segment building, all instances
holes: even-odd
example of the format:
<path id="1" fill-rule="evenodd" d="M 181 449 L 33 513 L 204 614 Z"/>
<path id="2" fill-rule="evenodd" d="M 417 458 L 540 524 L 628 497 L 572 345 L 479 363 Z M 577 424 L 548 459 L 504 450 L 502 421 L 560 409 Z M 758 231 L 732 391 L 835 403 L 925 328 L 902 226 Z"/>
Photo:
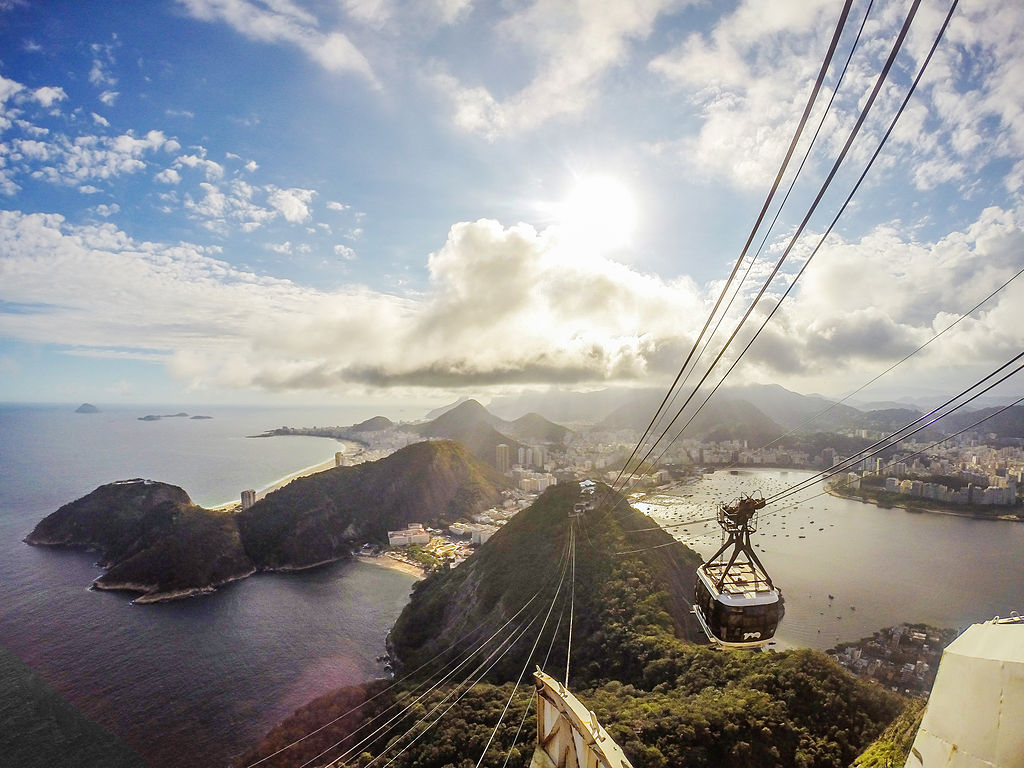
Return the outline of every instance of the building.
<path id="1" fill-rule="evenodd" d="M 250 508 L 256 501 L 256 490 L 248 489 L 241 492 L 241 508 L 244 510 Z"/>
<path id="2" fill-rule="evenodd" d="M 388 532 L 389 546 L 394 547 L 407 546 L 411 544 L 428 544 L 430 541 L 430 534 L 421 523 L 410 523 L 407 528 Z"/>
<path id="3" fill-rule="evenodd" d="M 496 466 L 499 471 L 504 473 L 510 471 L 511 467 L 511 462 L 510 447 L 506 444 L 500 444 L 496 446 Z"/>

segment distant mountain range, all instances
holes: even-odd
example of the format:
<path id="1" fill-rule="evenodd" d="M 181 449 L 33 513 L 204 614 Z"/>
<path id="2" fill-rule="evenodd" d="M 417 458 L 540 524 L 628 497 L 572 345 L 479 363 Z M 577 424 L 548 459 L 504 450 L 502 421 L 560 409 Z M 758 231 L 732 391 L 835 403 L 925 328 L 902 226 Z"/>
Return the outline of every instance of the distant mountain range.
<path id="1" fill-rule="evenodd" d="M 194 504 L 184 490 L 173 485 L 141 479 L 110 483 L 57 510 L 41 521 L 26 539 L 28 544 L 98 550 L 106 573 L 93 582 L 97 588 L 141 592 L 138 602 L 154 602 L 208 592 L 222 584 L 249 576 L 256 571 L 297 570 L 348 557 L 352 548 L 366 541 L 387 542 L 387 531 L 415 522 L 440 524 L 454 521 L 499 502 L 507 480 L 495 470 L 477 460 L 460 444 L 441 439 L 413 444 L 379 461 L 338 468 L 297 479 L 243 511 L 234 514 L 208 510 Z"/>
<path id="2" fill-rule="evenodd" d="M 513 421 L 506 421 L 496 416 L 474 399 L 467 399 L 444 411 L 434 419 L 423 424 L 404 427 L 426 438 L 445 438 L 460 441 L 480 460 L 493 466 L 496 462 L 496 447 L 500 444 L 506 444 L 514 451 L 524 445 L 560 443 L 572 432 L 568 428 L 554 423 L 535 413 L 529 413 Z"/>

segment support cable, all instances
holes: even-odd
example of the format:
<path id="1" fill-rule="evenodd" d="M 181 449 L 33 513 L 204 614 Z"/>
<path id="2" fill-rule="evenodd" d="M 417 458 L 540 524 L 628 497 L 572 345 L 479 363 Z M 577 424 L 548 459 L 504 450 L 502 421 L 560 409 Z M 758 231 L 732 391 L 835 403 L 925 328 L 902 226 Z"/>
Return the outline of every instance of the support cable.
<path id="1" fill-rule="evenodd" d="M 756 307 L 801 235 L 850 149 L 883 85 L 908 32 L 920 4 L 920 0 L 914 0 L 902 28 L 850 135 L 810 208 L 771 273 L 724 345 L 696 386 L 652 447 L 644 456 L 640 463 L 648 459 L 710 375 Z M 836 224 L 884 146 L 920 80 L 947 26 L 958 3 L 954 1 L 928 55 L 897 113 L 857 182 L 813 251 L 789 285 L 786 291 L 749 342 L 718 383 L 659 455 L 659 461 L 731 372 L 780 306 Z"/>
<path id="2" fill-rule="evenodd" d="M 904 459 L 920 455 L 928 450 L 975 428 L 985 422 L 1024 402 L 1024 396 L 973 423 L 904 457 Z M 822 491 L 813 496 L 793 502 L 785 507 L 765 513 L 763 516 L 777 514 L 824 495 L 828 495 L 828 491 Z M 883 469 L 889 469 L 899 462 L 893 461 L 883 466 Z M 850 481 L 838 484 L 842 486 L 847 485 Z"/>
<path id="3" fill-rule="evenodd" d="M 512 642 L 479 677 L 463 690 L 451 705 L 417 734 L 387 762 L 383 764 L 382 768 L 390 765 L 402 754 L 424 735 L 429 729 L 435 725 L 480 681 L 516 643 Z M 428 718 L 458 690 L 458 685 L 453 691 L 449 692 L 435 707 L 388 747 L 365 765 L 364 768 L 368 768 L 383 756 L 389 750 Z M 568 562 L 563 567 L 559 583 L 540 630 L 537 635 L 533 648 L 527 658 L 527 665 L 534 651 L 553 608 L 564 581 Z M 539 611 L 516 639 L 516 642 L 523 637 L 540 616 Z"/>
<path id="4" fill-rule="evenodd" d="M 546 585 L 540 589 L 511 617 L 485 640 L 477 646 L 461 653 L 465 658 L 456 665 L 447 673 L 416 698 L 402 707 L 401 702 L 396 702 L 364 723 L 341 739 L 328 747 L 315 757 L 303 764 L 300 768 L 304 768 L 340 745 L 347 739 L 354 736 L 377 720 L 396 708 L 401 706 L 400 710 L 358 742 L 336 760 L 349 756 L 356 749 L 370 741 L 453 675 L 461 668 L 470 662 L 474 656 L 485 648 L 492 640 L 503 632 L 547 587 Z M 568 546 L 568 541 L 560 557 L 557 567 L 561 566 L 563 575 L 567 564 Z M 411 693 L 423 686 L 421 682 Z M 302 740 L 298 739 L 292 746 Z M 518 630 L 512 630 L 512 635 Z M 307 737 L 313 734 L 307 734 L 303 739 Z"/>
<path id="5" fill-rule="evenodd" d="M 674 394 L 670 388 L 671 398 L 666 405 L 663 400 L 666 411 L 672 407 L 688 381 L 730 311 L 733 304 L 738 297 L 753 267 L 763 250 L 807 162 L 846 75 L 872 9 L 874 0 L 870 0 L 861 23 L 842 70 L 839 75 L 828 102 L 822 114 L 816 129 L 790 182 L 789 186 L 770 223 L 766 229 L 763 237 L 725 308 L 718 318 L 711 332 L 705 339 L 702 347 L 678 387 L 673 384 Z M 664 414 L 656 414 L 656 418 L 659 422 Z M 648 435 L 646 431 L 640 442 Z M 637 450 L 641 447 L 638 443 Z"/>
<path id="6" fill-rule="evenodd" d="M 931 426 L 938 421 L 963 407 L 1024 369 L 1024 363 L 959 404 L 936 416 L 935 414 L 1006 368 L 1024 356 L 1022 351 L 998 369 L 972 385 L 940 406 L 878 441 L 864 450 L 875 449 L 866 455 L 862 451 L 841 461 L 828 470 L 817 473 L 769 497 L 765 500 L 775 502 L 801 491 L 820 480 L 825 480 L 834 475 L 848 470 L 856 463 L 872 457 L 892 447 L 901 441 L 918 433 Z M 899 434 L 918 424 L 916 428 L 905 434 Z M 929 420 L 920 425 L 925 418 Z"/>
<path id="7" fill-rule="evenodd" d="M 846 0 L 831 41 L 786 154 L 741 252 L 719 296 L 700 333 L 694 342 L 682 366 L 644 433 L 612 485 L 616 485 L 658 420 L 662 410 L 690 362 L 739 269 L 780 185 L 789 162 L 792 157 L 821 87 L 842 33 L 852 5 L 852 0 Z"/>
<path id="8" fill-rule="evenodd" d="M 571 565 L 572 571 L 570 601 L 570 607 L 568 627 L 568 635 L 565 680 L 565 687 L 568 687 L 570 670 L 574 616 L 575 574 L 575 533 L 574 530 L 571 536 Z"/>

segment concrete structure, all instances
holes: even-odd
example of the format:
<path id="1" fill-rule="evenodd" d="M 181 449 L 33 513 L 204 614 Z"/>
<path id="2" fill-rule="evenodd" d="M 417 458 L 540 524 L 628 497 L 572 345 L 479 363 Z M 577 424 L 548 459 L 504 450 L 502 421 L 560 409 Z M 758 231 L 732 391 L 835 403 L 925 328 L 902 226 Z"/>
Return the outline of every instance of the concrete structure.
<path id="1" fill-rule="evenodd" d="M 496 466 L 499 471 L 504 473 L 510 471 L 511 467 L 511 448 L 506 444 L 500 444 L 496 446 Z"/>
<path id="2" fill-rule="evenodd" d="M 429 532 L 425 530 L 424 526 L 419 523 L 410 523 L 406 529 L 397 530 L 388 532 L 389 546 L 393 547 L 406 546 L 413 544 L 428 544 L 431 538 Z"/>
<path id="3" fill-rule="evenodd" d="M 972 626 L 945 649 L 925 714 L 904 768 L 1024 768 L 1024 619 L 1016 615 L 1010 619 L 996 620 Z"/>
<path id="4" fill-rule="evenodd" d="M 241 508 L 244 510 L 250 508 L 256 501 L 256 491 L 251 489 L 241 491 Z"/>
<path id="5" fill-rule="evenodd" d="M 537 745 L 529 768 L 632 768 L 631 764 L 618 746 L 599 723 L 594 713 L 588 710 L 568 689 L 538 669 L 534 674 L 537 691 Z"/>

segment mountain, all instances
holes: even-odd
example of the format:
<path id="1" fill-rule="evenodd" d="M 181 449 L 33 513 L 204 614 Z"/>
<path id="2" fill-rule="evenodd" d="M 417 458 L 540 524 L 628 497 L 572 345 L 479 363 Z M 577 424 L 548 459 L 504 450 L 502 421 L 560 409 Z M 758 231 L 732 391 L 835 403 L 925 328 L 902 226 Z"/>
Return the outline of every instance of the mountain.
<path id="1" fill-rule="evenodd" d="M 572 430 L 558 424 L 553 423 L 537 413 L 529 413 L 513 421 L 501 423 L 498 428 L 522 441 L 533 443 L 539 442 L 544 443 L 562 443 L 567 436 L 572 434 Z"/>
<path id="2" fill-rule="evenodd" d="M 75 413 L 86 414 L 93 414 L 101 412 L 97 407 L 89 403 L 82 403 L 77 409 L 76 407 Z"/>
<path id="3" fill-rule="evenodd" d="M 777 384 L 749 384 L 725 389 L 723 394 L 732 399 L 742 399 L 752 404 L 774 421 L 788 429 L 796 428 L 813 419 L 806 427 L 806 431 L 830 431 L 855 426 L 861 414 L 858 409 L 815 395 L 803 395 L 789 390 Z"/>
<path id="4" fill-rule="evenodd" d="M 185 491 L 175 486 L 148 480 L 135 479 L 103 485 L 83 498 L 65 505 L 42 520 L 25 540 L 28 544 L 91 549 L 101 552 L 100 565 L 108 571 L 94 581 L 94 586 L 103 589 L 124 589 L 143 593 L 139 603 L 197 594 L 254 573 L 254 566 L 243 548 L 235 521 L 231 515 L 215 513 L 196 506 Z"/>
<path id="5" fill-rule="evenodd" d="M 594 424 L 599 422 L 625 403 L 645 393 L 665 393 L 660 389 L 643 389 L 611 388 L 588 392 L 576 392 L 553 388 L 545 391 L 527 391 L 515 395 L 499 396 L 491 399 L 488 408 L 491 412 L 507 419 L 526 412 L 535 412 L 556 423 L 577 423 Z"/>
<path id="6" fill-rule="evenodd" d="M 469 399 L 442 414 L 432 421 L 410 428 L 424 437 L 453 439 L 462 443 L 479 459 L 493 466 L 496 462 L 496 446 L 505 443 L 514 451 L 524 444 L 561 442 L 571 430 L 553 423 L 536 413 L 531 413 L 510 422 L 501 419 L 491 413 L 475 399 Z"/>
<path id="7" fill-rule="evenodd" d="M 497 471 L 474 459 L 464 447 L 449 441 L 432 441 L 411 445 L 379 461 L 338 468 L 297 479 L 240 513 L 210 511 L 196 506 L 182 488 L 141 478 L 104 485 L 44 518 L 26 539 L 27 544 L 99 550 L 105 573 L 93 583 L 98 588 L 142 592 L 136 602 L 152 602 L 200 594 L 260 570 L 296 570 L 347 557 L 353 547 L 368 540 L 386 543 L 388 531 L 412 522 L 437 523 L 456 520 L 499 502 L 505 481 Z"/>
<path id="8" fill-rule="evenodd" d="M 977 430 L 984 433 L 993 433 L 1002 438 L 1024 438 L 1024 406 L 1013 406 L 996 416 L 991 415 L 1001 410 L 1001 407 L 990 407 L 968 412 L 958 411 L 936 423 L 935 426 L 947 434 L 954 432 L 969 426 L 988 416 L 993 417 L 978 425 Z"/>
<path id="9" fill-rule="evenodd" d="M 389 763 L 397 768 L 440 768 L 472 764 L 477 755 L 486 768 L 528 764 L 537 727 L 528 689 L 514 700 L 513 683 L 537 664 L 560 680 L 566 671 L 570 594 L 573 608 L 570 689 L 593 711 L 636 768 L 694 768 L 708 766 L 804 766 L 846 768 L 902 710 L 904 702 L 884 689 L 858 681 L 823 654 L 808 649 L 759 654 L 715 650 L 686 640 L 696 636 L 686 602 L 700 558 L 660 530 L 649 531 L 650 522 L 615 496 L 605 508 L 589 511 L 577 522 L 575 558 L 568 557 L 573 503 L 579 499 L 579 486 L 571 482 L 550 488 L 458 567 L 418 583 L 391 635 L 392 651 L 404 676 L 338 690 L 304 706 L 272 731 L 255 750 L 238 758 L 237 766 L 250 765 L 276 752 L 272 765 Z M 415 741 L 385 752 L 399 734 L 415 729 Z M 498 729 L 494 725 L 509 701 L 516 706 Z M 479 675 L 483 679 L 470 689 L 459 682 Z M 569 590 L 568 568 L 575 569 L 574 587 Z"/>
<path id="10" fill-rule="evenodd" d="M 428 412 L 424 418 L 426 420 L 432 420 L 457 407 L 471 398 L 465 397 L 465 396 L 447 405 L 436 408 Z"/>
<path id="11" fill-rule="evenodd" d="M 507 444 L 514 452 L 521 446 L 517 441 L 499 432 L 492 426 L 492 422 L 500 421 L 475 400 L 471 399 L 444 413 L 436 419 L 425 424 L 409 428 L 424 437 L 456 440 L 466 446 L 477 459 L 492 466 L 496 466 L 496 447 L 500 444 Z"/>
<path id="12" fill-rule="evenodd" d="M 307 567 L 346 556 L 353 545 L 369 540 L 386 542 L 387 532 L 414 522 L 441 524 L 452 522 L 499 502 L 506 478 L 473 457 L 466 448 L 456 442 L 440 440 L 412 444 L 377 462 L 337 468 L 295 480 L 238 514 L 238 524 L 247 553 L 259 569 L 286 570 Z"/>
<path id="13" fill-rule="evenodd" d="M 891 408 L 887 409 L 872 410 L 862 414 L 855 425 L 859 428 L 888 432 L 894 431 L 918 419 L 923 414 L 918 410 L 906 408 Z"/>
<path id="14" fill-rule="evenodd" d="M 780 436 L 787 430 L 772 420 L 756 407 L 745 400 L 715 396 L 697 415 L 686 429 L 684 436 L 708 440 L 747 440 L 754 444 L 764 444 Z M 665 393 L 648 392 L 616 410 L 597 426 L 602 429 L 629 429 L 641 432 L 646 429 Z M 677 422 L 672 429 L 677 430 L 686 423 L 687 417 L 683 416 Z M 684 401 L 680 400 L 671 407 L 669 413 L 673 416 Z M 670 417 L 666 417 L 661 425 L 662 430 L 669 423 Z M 691 412 L 696 407 L 692 402 L 686 412 Z"/>
<path id="15" fill-rule="evenodd" d="M 349 433 L 359 433 L 373 431 L 381 431 L 390 429 L 394 427 L 395 423 L 386 417 L 382 416 L 376 416 L 347 428 Z"/>

